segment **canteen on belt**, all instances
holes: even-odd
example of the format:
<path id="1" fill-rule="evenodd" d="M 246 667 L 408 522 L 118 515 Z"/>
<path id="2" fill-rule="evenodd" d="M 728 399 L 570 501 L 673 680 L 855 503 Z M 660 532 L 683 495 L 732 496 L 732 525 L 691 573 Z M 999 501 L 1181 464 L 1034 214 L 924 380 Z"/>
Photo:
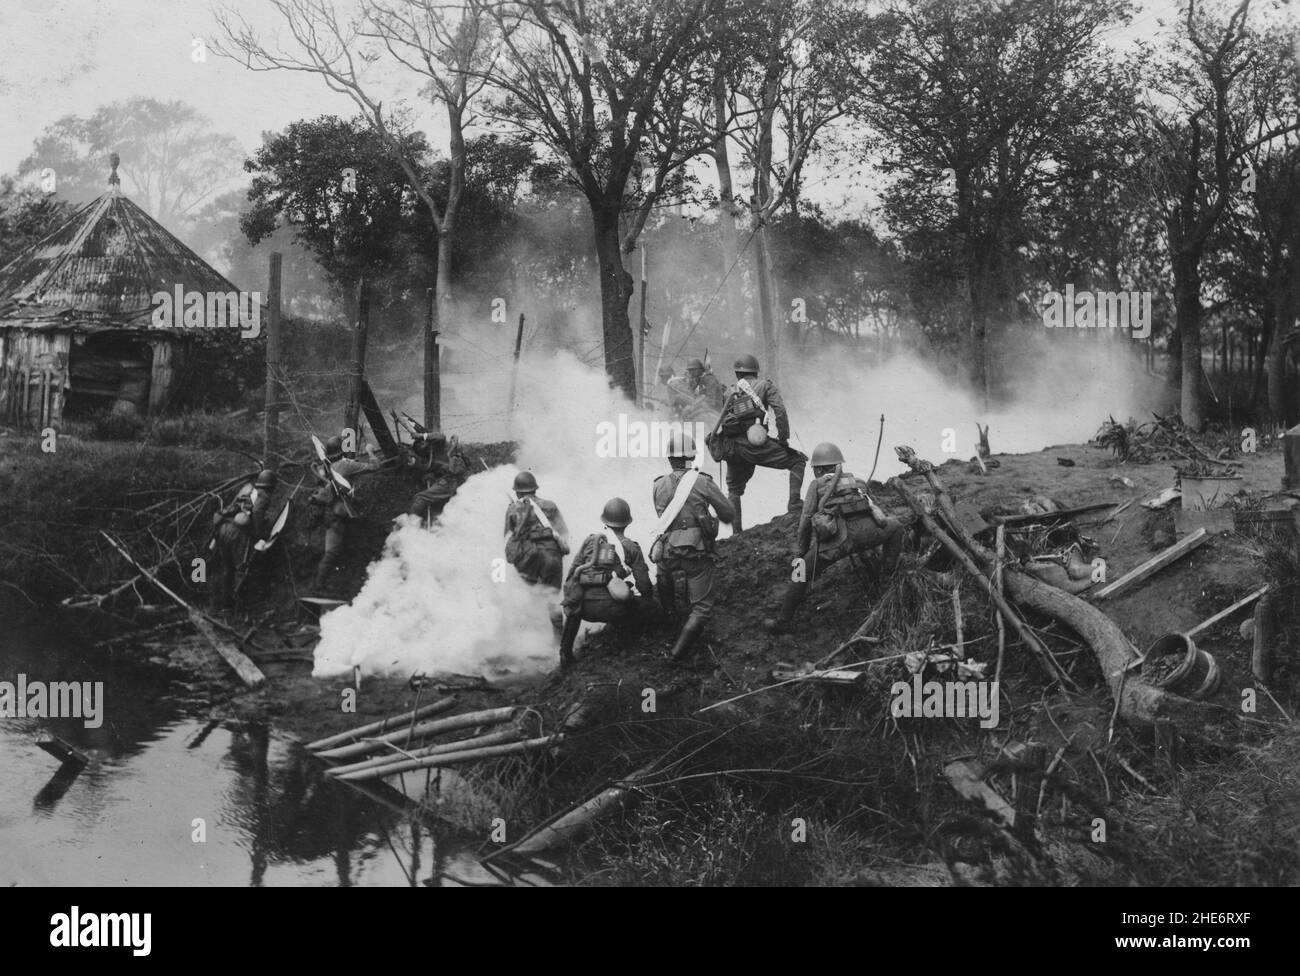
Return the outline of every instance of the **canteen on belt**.
<path id="1" fill-rule="evenodd" d="M 627 602 L 631 597 L 631 591 L 627 583 L 622 579 L 614 575 L 608 582 L 606 587 L 611 597 L 618 602 Z"/>
<path id="2" fill-rule="evenodd" d="M 749 428 L 746 434 L 747 440 L 752 446 L 759 447 L 763 445 L 768 439 L 768 433 L 765 426 L 761 422 L 756 420 L 754 424 Z"/>

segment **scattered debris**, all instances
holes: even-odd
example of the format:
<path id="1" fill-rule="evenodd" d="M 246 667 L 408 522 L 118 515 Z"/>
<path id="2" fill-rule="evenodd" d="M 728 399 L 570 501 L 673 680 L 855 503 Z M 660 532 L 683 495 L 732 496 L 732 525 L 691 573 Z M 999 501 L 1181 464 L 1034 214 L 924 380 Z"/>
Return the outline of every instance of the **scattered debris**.
<path id="1" fill-rule="evenodd" d="M 1097 600 L 1107 599 L 1116 595 L 1143 581 L 1164 567 L 1189 553 L 1208 540 L 1209 536 L 1203 528 L 1198 530 L 1108 585 L 1094 595 Z"/>

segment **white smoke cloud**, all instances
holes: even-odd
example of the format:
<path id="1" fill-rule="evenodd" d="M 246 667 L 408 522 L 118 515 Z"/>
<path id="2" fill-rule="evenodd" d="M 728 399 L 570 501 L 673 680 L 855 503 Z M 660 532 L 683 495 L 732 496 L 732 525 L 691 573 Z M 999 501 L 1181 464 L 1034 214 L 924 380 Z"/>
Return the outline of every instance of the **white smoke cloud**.
<path id="1" fill-rule="evenodd" d="M 570 529 L 572 548 L 600 527 L 599 514 L 606 500 L 617 495 L 630 502 L 634 518 L 627 535 L 644 543 L 655 520 L 651 494 L 653 480 L 670 469 L 665 458 L 599 457 L 597 426 L 626 414 L 629 422 L 664 420 L 638 410 L 609 387 L 602 369 L 581 363 L 569 353 L 527 355 L 520 365 L 512 428 L 519 443 L 518 466 L 474 474 L 447 507 L 440 523 L 429 532 L 407 520 L 395 531 L 353 603 L 324 616 L 314 675 L 338 675 L 359 664 L 364 674 L 530 672 L 559 662 L 544 591 L 524 584 L 507 563 L 503 582 L 492 581 L 493 560 L 503 557 L 502 525 L 511 481 L 520 468 L 534 471 L 541 496 L 557 503 Z M 1074 337 L 1055 330 L 1048 336 L 1026 335 L 1026 362 L 1017 369 L 1017 403 L 985 415 L 961 384 L 915 357 L 897 357 L 877 366 L 855 361 L 841 350 L 800 356 L 783 369 L 783 390 L 793 426 L 792 444 L 808 454 L 819 440 L 834 440 L 845 453 L 847 469 L 864 478 L 870 471 L 881 412 L 888 418 L 876 476 L 880 481 L 902 470 L 892 447 L 906 443 L 930 461 L 974 455 L 977 421 L 988 424 L 994 453 L 1030 452 L 1052 444 L 1087 440 L 1109 412 L 1119 419 L 1141 412 L 1141 391 L 1150 385 L 1133 361 L 1133 347 L 1090 331 Z M 472 372 L 447 377 L 464 412 L 446 424 L 447 430 L 476 440 L 503 435 L 510 371 L 498 356 L 487 354 Z M 751 526 L 785 512 L 787 472 L 758 468 L 744 495 L 745 524 Z M 721 468 L 700 446 L 703 467 L 726 490 Z M 956 432 L 956 453 L 941 452 L 945 427 Z"/>

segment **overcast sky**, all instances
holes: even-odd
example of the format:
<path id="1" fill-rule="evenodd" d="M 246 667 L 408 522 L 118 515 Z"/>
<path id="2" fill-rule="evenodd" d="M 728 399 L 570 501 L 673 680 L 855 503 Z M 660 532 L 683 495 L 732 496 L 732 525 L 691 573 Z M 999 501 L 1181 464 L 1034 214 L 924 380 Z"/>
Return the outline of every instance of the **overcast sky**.
<path id="1" fill-rule="evenodd" d="M 88 115 L 104 104 L 138 95 L 189 102 L 212 119 L 215 131 L 233 134 L 249 154 L 259 145 L 262 131 L 281 129 L 292 121 L 328 113 L 350 116 L 356 112 L 348 98 L 329 91 L 317 77 L 293 72 L 253 72 L 209 52 L 204 63 L 192 60 L 194 37 L 212 38 L 217 31 L 210 0 L 0 0 L 0 172 L 13 172 L 43 128 L 66 114 Z M 1170 18 L 1177 0 L 1147 0 L 1133 28 L 1124 34 L 1150 38 L 1159 28 L 1156 18 Z M 276 28 L 277 15 L 263 0 L 225 0 L 269 34 Z M 420 110 L 433 146 L 445 146 L 445 137 L 430 108 Z M 416 84 L 403 90 L 389 89 L 387 105 L 399 95 L 415 106 L 421 103 Z M 1276 0 L 1260 0 L 1260 11 L 1276 10 Z"/>

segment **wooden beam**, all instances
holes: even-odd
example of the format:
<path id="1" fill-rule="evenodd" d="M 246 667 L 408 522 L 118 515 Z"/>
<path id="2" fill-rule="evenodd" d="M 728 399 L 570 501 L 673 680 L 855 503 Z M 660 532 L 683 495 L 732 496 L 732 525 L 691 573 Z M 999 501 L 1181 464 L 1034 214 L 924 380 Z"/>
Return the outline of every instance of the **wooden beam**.
<path id="1" fill-rule="evenodd" d="M 1203 527 L 1193 533 L 1105 587 L 1095 594 L 1095 599 L 1100 600 L 1109 598 L 1143 581 L 1164 567 L 1191 552 L 1209 539 L 1209 535 Z"/>
<path id="2" fill-rule="evenodd" d="M 479 725 L 499 724 L 512 718 L 515 712 L 513 707 L 507 706 L 499 708 L 483 710 L 418 724 L 412 728 L 399 730 L 352 744 L 315 753 L 321 758 L 332 760 L 347 759 L 373 752 L 383 747 L 384 743 L 395 743 L 409 736 L 412 740 Z"/>
<path id="3" fill-rule="evenodd" d="M 1257 590 L 1207 619 L 1192 629 L 1186 632 L 1186 637 L 1193 637 L 1240 609 L 1253 602 L 1268 592 L 1270 588 L 1267 584 Z"/>
<path id="4" fill-rule="evenodd" d="M 305 748 L 312 751 L 322 750 L 354 740 L 362 736 L 370 735 L 377 732 L 388 732 L 396 729 L 398 723 L 405 723 L 445 711 L 454 706 L 457 700 L 454 696 L 449 696 L 409 712 L 386 718 L 308 743 Z"/>

